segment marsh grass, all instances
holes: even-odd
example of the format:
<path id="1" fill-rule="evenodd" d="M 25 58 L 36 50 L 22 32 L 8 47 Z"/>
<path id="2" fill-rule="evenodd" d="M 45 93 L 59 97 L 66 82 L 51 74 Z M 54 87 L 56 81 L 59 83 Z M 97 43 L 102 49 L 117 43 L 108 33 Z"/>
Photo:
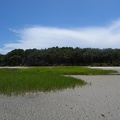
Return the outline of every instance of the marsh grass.
<path id="1" fill-rule="evenodd" d="M 76 67 L 78 66 L 72 67 L 66 67 L 62 66 L 64 67 L 37 67 L 21 69 L 4 68 L 0 69 L 0 94 L 15 95 L 21 94 L 25 94 L 27 92 L 34 92 L 43 91 L 48 92 L 46 91 L 62 90 L 68 88 L 73 88 L 76 86 L 82 86 L 87 84 L 85 81 L 76 79 L 75 78 L 62 76 L 62 75 L 81 74 L 107 74 L 111 72 L 115 72 L 116 71 L 106 70 L 93 69 L 82 67 Z"/>
<path id="2" fill-rule="evenodd" d="M 56 66 L 58 67 L 54 67 L 50 70 L 52 71 L 57 73 L 57 74 L 72 75 L 104 75 L 112 73 L 116 73 L 116 71 L 114 70 L 109 70 L 95 69 L 85 67 L 73 66 L 64 66 L 60 67 L 62 66 Z"/>

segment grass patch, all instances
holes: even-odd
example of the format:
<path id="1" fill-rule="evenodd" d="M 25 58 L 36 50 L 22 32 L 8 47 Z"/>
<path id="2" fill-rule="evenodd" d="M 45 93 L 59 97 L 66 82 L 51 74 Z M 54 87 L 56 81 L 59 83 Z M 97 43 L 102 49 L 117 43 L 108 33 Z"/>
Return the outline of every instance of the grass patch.
<path id="1" fill-rule="evenodd" d="M 79 74 L 107 74 L 111 72 L 115 72 L 116 71 L 107 70 L 93 69 L 82 67 L 76 67 L 78 66 L 72 67 L 66 67 L 62 66 L 64 67 L 37 67 L 21 69 L 3 68 L 0 69 L 0 94 L 14 95 L 23 94 L 27 92 L 31 92 L 46 91 L 44 92 L 55 90 L 62 90 L 68 88 L 73 88 L 76 86 L 82 86 L 87 84 L 85 81 L 76 79 L 71 77 L 65 77 L 61 75 L 66 75 L 74 74 L 72 75 Z"/>
<path id="2" fill-rule="evenodd" d="M 56 74 L 70 75 L 104 75 L 112 73 L 116 73 L 116 71 L 114 70 L 109 70 L 95 69 L 85 67 L 73 66 L 64 66 L 60 67 L 62 66 L 58 66 L 56 67 L 52 67 L 51 71 L 58 73 Z"/>

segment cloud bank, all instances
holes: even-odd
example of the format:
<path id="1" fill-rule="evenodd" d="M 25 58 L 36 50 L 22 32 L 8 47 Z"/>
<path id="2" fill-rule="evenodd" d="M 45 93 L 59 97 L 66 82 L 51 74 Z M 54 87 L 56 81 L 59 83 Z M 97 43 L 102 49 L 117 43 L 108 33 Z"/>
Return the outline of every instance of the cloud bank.
<path id="1" fill-rule="evenodd" d="M 77 28 L 73 28 L 69 29 L 65 28 L 49 27 L 37 26 L 27 27 L 15 30 L 11 30 L 11 31 L 20 36 L 18 41 L 17 39 L 17 41 L 13 43 L 9 43 L 5 44 L 3 48 L 0 48 L 0 53 L 6 53 L 11 50 L 16 48 L 27 49 L 34 48 L 41 49 L 58 46 L 59 47 L 77 47 L 84 48 L 88 47 L 95 48 L 119 48 L 120 46 L 120 19 L 116 20 L 118 21 L 114 21 L 107 25 L 102 27 L 93 27 Z"/>

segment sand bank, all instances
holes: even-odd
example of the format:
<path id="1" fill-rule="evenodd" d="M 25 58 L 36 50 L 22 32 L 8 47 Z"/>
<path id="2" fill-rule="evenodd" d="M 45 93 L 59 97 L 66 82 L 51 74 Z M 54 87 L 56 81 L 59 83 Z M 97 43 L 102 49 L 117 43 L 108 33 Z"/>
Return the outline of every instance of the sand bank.
<path id="1" fill-rule="evenodd" d="M 0 95 L 0 120 L 119 120 L 120 118 L 120 76 L 118 75 L 98 75 L 94 76 L 76 75 L 71 76 L 79 79 L 80 78 L 88 82 L 90 82 L 93 84 L 82 87 L 77 87 L 74 89 L 68 89 L 63 91 L 51 92 L 47 93 L 39 92 L 41 93 L 28 94 L 28 93 L 24 96 L 18 95 L 20 96 L 15 96 L 7 97 L 9 96 Z"/>
<path id="2" fill-rule="evenodd" d="M 0 68 L 20 68 L 18 69 L 23 68 L 27 68 L 29 67 L 23 66 L 3 66 L 5 67 L 0 66 Z"/>
<path id="3" fill-rule="evenodd" d="M 91 68 L 95 68 L 107 70 L 114 70 L 118 71 L 118 74 L 120 74 L 120 67 L 88 67 Z"/>

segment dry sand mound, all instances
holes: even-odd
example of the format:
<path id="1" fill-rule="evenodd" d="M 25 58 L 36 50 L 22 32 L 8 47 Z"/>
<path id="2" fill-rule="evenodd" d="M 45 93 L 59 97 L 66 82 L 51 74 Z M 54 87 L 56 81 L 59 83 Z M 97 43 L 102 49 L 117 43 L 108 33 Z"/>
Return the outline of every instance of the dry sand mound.
<path id="1" fill-rule="evenodd" d="M 118 75 L 111 75 L 97 76 L 99 75 L 93 76 L 78 75 L 76 76 L 71 76 L 73 77 L 80 78 L 92 83 L 92 84 L 87 86 L 75 88 L 73 91 L 73 89 L 69 89 L 59 92 L 54 92 L 44 93 L 42 92 L 34 94 L 27 94 L 24 96 L 15 96 L 7 97 L 9 96 L 0 95 L 0 120 L 120 120 L 120 76 Z"/>

